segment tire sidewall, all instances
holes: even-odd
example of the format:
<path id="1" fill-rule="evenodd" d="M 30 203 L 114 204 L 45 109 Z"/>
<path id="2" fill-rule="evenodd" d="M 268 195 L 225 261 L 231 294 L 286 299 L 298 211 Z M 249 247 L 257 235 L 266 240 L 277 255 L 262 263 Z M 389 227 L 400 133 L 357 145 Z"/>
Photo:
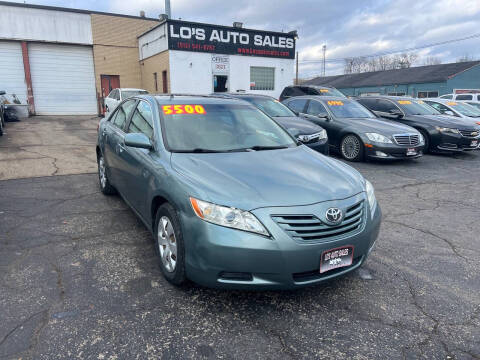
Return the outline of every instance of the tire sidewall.
<path id="1" fill-rule="evenodd" d="M 111 185 L 109 181 L 107 167 L 102 153 L 98 157 L 97 162 L 97 166 L 98 168 L 97 173 L 99 184 L 100 189 L 103 194 L 106 195 L 112 195 L 116 193 L 116 192 L 115 188 Z M 103 170 L 105 171 L 106 181 L 105 186 L 102 186 L 100 175 L 100 159 L 103 159 L 105 169 Z"/>
<path id="2" fill-rule="evenodd" d="M 364 147 L 363 141 L 357 135 L 353 134 L 346 134 L 342 139 L 340 143 L 340 155 L 341 153 L 343 159 L 348 160 L 346 161 L 358 162 L 362 160 L 364 156 L 364 150 L 363 145 Z M 348 137 L 352 137 L 352 136 L 356 138 L 358 140 L 360 147 L 359 152 L 355 158 L 351 159 L 349 159 L 344 155 L 343 150 L 343 144 L 346 138 Z"/>
<path id="3" fill-rule="evenodd" d="M 182 229 L 177 211 L 169 203 L 165 203 L 158 208 L 155 219 L 154 231 L 155 249 L 158 256 L 158 262 L 161 270 L 165 278 L 171 283 L 176 285 L 180 285 L 186 281 L 185 268 L 185 249 Z M 172 272 L 167 271 L 162 262 L 160 256 L 159 248 L 158 229 L 160 220 L 162 216 L 166 216 L 170 220 L 174 230 L 177 246 L 177 260 L 175 270 Z"/>

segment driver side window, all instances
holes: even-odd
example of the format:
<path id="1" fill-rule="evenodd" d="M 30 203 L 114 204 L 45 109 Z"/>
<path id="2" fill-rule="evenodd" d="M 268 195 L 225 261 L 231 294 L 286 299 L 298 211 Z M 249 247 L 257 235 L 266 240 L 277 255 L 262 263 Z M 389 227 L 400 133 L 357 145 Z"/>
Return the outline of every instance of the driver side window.
<path id="1" fill-rule="evenodd" d="M 383 100 L 379 99 L 378 101 L 377 99 L 377 104 L 375 105 L 376 109 L 373 110 L 388 113 L 393 110 L 399 110 L 399 109 L 396 105 L 391 102 L 387 100 Z"/>
<path id="2" fill-rule="evenodd" d="M 319 114 L 323 113 L 327 113 L 326 109 L 325 108 L 320 102 L 313 100 L 312 99 L 309 103 L 307 110 L 307 114 L 316 116 Z"/>
<path id="3" fill-rule="evenodd" d="M 445 114 L 446 111 L 452 111 L 444 105 L 439 103 L 431 102 L 432 103 L 427 103 L 431 106 L 438 111 L 443 114 Z"/>

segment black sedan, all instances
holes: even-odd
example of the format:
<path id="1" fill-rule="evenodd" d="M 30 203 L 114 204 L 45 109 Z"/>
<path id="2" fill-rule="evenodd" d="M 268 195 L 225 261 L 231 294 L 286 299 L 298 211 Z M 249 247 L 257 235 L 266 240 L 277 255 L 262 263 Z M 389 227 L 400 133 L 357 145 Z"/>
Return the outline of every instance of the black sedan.
<path id="1" fill-rule="evenodd" d="M 309 120 L 318 124 L 327 130 L 330 146 L 341 154 L 344 159 L 351 161 L 360 161 L 365 158 L 386 159 L 408 159 L 417 158 L 423 155 L 424 141 L 422 135 L 414 128 L 400 124 L 379 119 L 371 112 L 354 100 L 337 97 L 313 96 L 303 96 L 285 100 L 284 103 L 291 109 Z"/>
<path id="2" fill-rule="evenodd" d="M 247 94 L 222 94 L 221 97 L 235 98 L 247 101 L 274 119 L 279 124 L 283 127 L 293 136 L 298 140 L 313 149 L 326 155 L 329 153 L 328 139 L 327 132 L 320 126 L 298 116 L 287 107 L 274 98 L 265 95 Z"/>
<path id="3" fill-rule="evenodd" d="M 432 107 L 425 104 L 420 100 L 407 97 L 379 96 L 366 96 L 356 99 L 363 105 L 371 110 L 380 117 L 384 118 L 413 127 L 420 131 L 425 139 L 425 151 L 449 153 L 474 150 L 479 146 L 480 136 L 480 127 L 479 127 L 459 118 L 448 117 L 443 115 Z"/>

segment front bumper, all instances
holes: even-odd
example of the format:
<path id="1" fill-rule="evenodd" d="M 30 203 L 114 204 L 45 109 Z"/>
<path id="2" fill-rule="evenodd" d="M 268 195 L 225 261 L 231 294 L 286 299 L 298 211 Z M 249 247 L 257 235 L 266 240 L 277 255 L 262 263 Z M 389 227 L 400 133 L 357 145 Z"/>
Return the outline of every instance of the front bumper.
<path id="1" fill-rule="evenodd" d="M 456 152 L 469 151 L 474 150 L 478 148 L 480 144 L 480 137 L 466 137 L 459 134 L 452 134 L 442 133 L 436 146 L 435 150 L 439 152 Z"/>
<path id="2" fill-rule="evenodd" d="M 329 155 L 329 149 L 328 138 L 324 139 L 322 139 L 316 142 L 308 143 L 304 144 L 312 149 L 325 155 Z"/>
<path id="3" fill-rule="evenodd" d="M 402 146 L 394 144 L 388 144 L 370 143 L 365 146 L 365 156 L 372 159 L 400 160 L 409 159 L 414 159 L 423 156 L 424 145 L 410 146 Z M 408 150 L 413 149 L 415 153 L 409 153 Z"/>
<path id="4" fill-rule="evenodd" d="M 381 211 L 378 204 L 372 218 L 364 192 L 351 198 L 340 201 L 329 201 L 311 205 L 280 208 L 262 208 L 252 211 L 272 234 L 271 238 L 219 226 L 203 221 L 192 214 L 182 214 L 183 233 L 186 249 L 185 253 L 186 273 L 188 278 L 201 285 L 210 287 L 236 289 L 294 289 L 314 284 L 343 275 L 361 266 L 366 260 L 378 235 L 381 221 Z M 320 242 L 301 243 L 289 236 L 272 218 L 272 214 L 307 214 L 324 213 L 325 207 L 338 206 L 341 202 L 356 201 L 363 198 L 365 207 L 365 222 L 360 231 L 351 236 L 340 236 L 324 239 Z M 346 245 L 354 245 L 353 265 L 320 274 L 320 256 L 325 251 Z M 224 278 L 224 274 L 246 275 L 243 279 L 230 276 Z"/>

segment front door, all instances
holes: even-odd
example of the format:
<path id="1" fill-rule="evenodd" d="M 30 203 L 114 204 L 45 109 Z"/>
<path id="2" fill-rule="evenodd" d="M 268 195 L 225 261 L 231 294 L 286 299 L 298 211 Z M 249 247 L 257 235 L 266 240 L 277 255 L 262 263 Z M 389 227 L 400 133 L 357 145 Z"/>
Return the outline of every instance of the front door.
<path id="1" fill-rule="evenodd" d="M 228 90 L 228 76 L 224 75 L 213 75 L 214 87 L 214 92 L 227 92 Z"/>
<path id="2" fill-rule="evenodd" d="M 101 88 L 102 114 L 105 114 L 106 109 L 105 108 L 105 99 L 113 89 L 121 87 L 120 86 L 120 76 L 118 75 L 103 75 L 102 73 L 101 78 Z"/>

